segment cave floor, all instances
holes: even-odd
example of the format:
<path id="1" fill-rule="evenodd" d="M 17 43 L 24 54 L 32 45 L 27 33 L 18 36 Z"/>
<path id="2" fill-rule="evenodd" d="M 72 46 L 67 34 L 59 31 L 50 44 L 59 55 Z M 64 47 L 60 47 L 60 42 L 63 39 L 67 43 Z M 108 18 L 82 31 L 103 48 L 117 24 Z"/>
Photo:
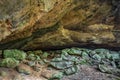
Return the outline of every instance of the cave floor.
<path id="1" fill-rule="evenodd" d="M 95 69 L 95 67 L 86 65 L 81 65 L 79 71 L 75 74 L 67 76 L 65 76 L 60 80 L 119 80 L 119 77 L 115 76 L 115 75 L 103 73 Z M 39 72 L 35 72 L 34 70 L 30 70 L 34 73 L 29 75 L 22 74 L 17 72 L 16 69 L 4 68 L 0 68 L 0 71 L 5 72 L 5 74 L 1 76 L 0 75 L 0 80 L 49 80 L 47 79 L 51 77 L 51 74 L 59 72 L 55 70 L 49 70 L 46 68 L 43 69 Z M 59 80 L 57 79 L 52 79 L 55 80 Z"/>
<path id="2" fill-rule="evenodd" d="M 67 69 L 65 70 L 67 75 L 61 74 L 62 71 L 65 71 L 61 69 L 67 66 L 69 66 L 69 64 L 65 64 L 61 66 L 61 64 L 64 64 L 60 62 L 60 65 L 59 62 L 55 63 L 56 64 L 51 67 L 49 64 L 48 66 L 49 61 L 51 61 L 56 62 L 56 61 L 53 60 L 57 60 L 61 59 L 62 58 L 58 58 L 62 54 L 51 54 L 54 53 L 51 51 L 49 52 L 47 53 L 52 53 L 49 55 L 45 53 L 43 54 L 45 55 L 40 55 L 45 58 L 45 57 L 49 58 L 44 62 L 48 62 L 48 63 L 44 63 L 39 60 L 35 60 L 34 61 L 28 60 L 26 59 L 20 62 L 18 66 L 17 64 L 17 67 L 12 68 L 0 67 L 0 80 L 120 80 L 120 69 L 116 68 L 115 69 L 115 70 L 118 69 L 118 72 L 110 73 L 106 73 L 104 68 L 103 69 L 101 72 L 96 65 L 88 65 L 87 63 L 83 64 L 81 64 L 77 65 L 77 70 L 72 68 L 72 69 L 67 71 Z M 66 57 L 62 55 L 66 60 L 68 56 L 69 58 L 67 59 L 71 60 L 73 58 L 75 60 L 73 53 L 72 52 L 72 57 L 71 55 L 67 55 L 67 57 Z M 2 61 L 4 55 L 1 55 L 0 57 L 0 61 Z M 80 58 L 79 56 L 78 61 L 81 61 L 81 57 Z M 66 49 L 61 52 L 67 51 L 69 50 L 67 49 Z M 53 74 L 57 76 L 54 76 L 54 78 L 52 78 L 53 76 Z M 56 53 L 59 53 L 59 51 L 54 52 Z M 78 50 L 73 48 L 72 50 Z M 76 51 L 75 55 L 78 52 Z M 86 55 L 85 53 L 83 59 L 85 56 L 86 58 L 85 54 Z M 40 61 L 40 64 L 37 62 Z M 99 49 L 102 50 L 104 49 Z M 69 60 L 68 62 L 70 63 Z M 29 65 L 27 64 L 30 63 Z M 27 57 L 29 57 L 28 55 Z M 32 58 L 33 59 L 33 55 Z M 97 58 L 99 58 L 98 56 Z M 35 63 L 33 62 L 35 61 Z M 31 66 L 32 65 L 34 66 Z M 60 66 L 57 66 L 58 65 Z"/>

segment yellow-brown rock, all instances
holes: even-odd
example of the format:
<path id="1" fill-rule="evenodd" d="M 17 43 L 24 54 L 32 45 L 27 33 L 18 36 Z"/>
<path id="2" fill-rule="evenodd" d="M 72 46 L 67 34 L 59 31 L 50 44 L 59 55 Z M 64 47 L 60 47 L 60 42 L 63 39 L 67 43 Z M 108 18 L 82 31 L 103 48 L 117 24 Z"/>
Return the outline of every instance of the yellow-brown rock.
<path id="1" fill-rule="evenodd" d="M 84 45 L 91 44 L 105 45 L 113 47 L 118 47 L 120 46 L 115 44 L 120 44 L 118 33 L 119 33 L 119 29 L 115 30 L 117 24 L 119 27 L 119 21 L 120 20 L 115 20 L 120 17 L 118 13 L 120 13 L 118 5 L 114 5 L 112 0 L 103 0 L 105 1 L 99 0 L 21 0 L 14 1 L 14 0 L 9 1 L 9 0 L 4 1 L 0 0 L 0 8 L 1 6 L 0 15 L 0 21 L 1 19 L 0 26 L 0 49 L 8 49 L 15 48 L 27 50 L 42 49 L 49 48 L 64 47 Z M 9 26 L 8 22 L 4 22 L 7 20 L 11 21 Z M 12 29 L 7 30 L 10 25 Z M 2 24 L 6 25 L 8 27 L 4 27 Z M 3 27 L 4 29 L 4 34 L 2 31 Z M 116 24 L 114 21 L 118 21 Z M 117 10 L 119 11 L 114 11 Z"/>

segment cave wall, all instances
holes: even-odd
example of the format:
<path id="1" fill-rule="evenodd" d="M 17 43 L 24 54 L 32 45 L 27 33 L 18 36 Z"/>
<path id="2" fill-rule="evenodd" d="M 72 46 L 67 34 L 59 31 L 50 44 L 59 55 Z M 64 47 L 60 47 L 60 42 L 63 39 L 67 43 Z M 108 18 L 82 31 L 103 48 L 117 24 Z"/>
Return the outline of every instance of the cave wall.
<path id="1" fill-rule="evenodd" d="M 42 49 L 47 48 L 63 47 L 68 46 L 74 46 L 78 45 L 82 46 L 90 44 L 102 45 L 107 46 L 116 47 L 120 47 L 118 44 L 120 44 L 120 37 L 119 33 L 120 33 L 119 29 L 120 25 L 120 5 L 119 7 L 120 2 L 116 0 L 24 0 L 20 1 L 22 0 L 13 1 L 15 0 L 10 1 L 8 0 L 4 1 L 0 0 L 0 8 L 1 6 L 0 15 L 0 44 L 0 49 L 9 49 L 16 48 L 26 50 Z"/>

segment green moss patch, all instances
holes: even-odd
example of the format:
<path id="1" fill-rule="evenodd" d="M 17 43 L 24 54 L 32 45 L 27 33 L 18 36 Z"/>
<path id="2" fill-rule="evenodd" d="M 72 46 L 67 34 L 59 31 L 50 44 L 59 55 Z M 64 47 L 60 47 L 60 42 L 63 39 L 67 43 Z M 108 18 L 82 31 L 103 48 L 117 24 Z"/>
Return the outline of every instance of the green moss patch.
<path id="1" fill-rule="evenodd" d="M 14 68 L 19 65 L 19 61 L 13 58 L 7 58 L 3 59 L 0 63 L 0 66 L 3 67 Z"/>
<path id="2" fill-rule="evenodd" d="M 15 49 L 11 50 L 4 50 L 3 55 L 4 58 L 13 58 L 17 60 L 24 60 L 26 57 L 26 53 L 24 51 L 16 50 L 18 49 Z"/>

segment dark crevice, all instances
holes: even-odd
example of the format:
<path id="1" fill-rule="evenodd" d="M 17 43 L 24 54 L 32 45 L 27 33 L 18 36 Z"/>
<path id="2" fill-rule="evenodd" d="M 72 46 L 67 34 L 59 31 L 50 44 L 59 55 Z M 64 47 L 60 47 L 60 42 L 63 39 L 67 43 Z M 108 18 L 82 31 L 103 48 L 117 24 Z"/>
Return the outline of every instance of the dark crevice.
<path id="1" fill-rule="evenodd" d="M 92 49 L 93 50 L 98 48 L 102 48 L 111 50 L 116 51 L 120 51 L 120 47 L 115 47 L 111 45 L 103 44 L 97 44 L 83 43 L 79 43 L 75 44 L 70 44 L 62 46 L 51 46 L 40 48 L 39 47 L 33 50 L 39 50 L 40 49 L 44 51 L 48 51 L 61 50 L 67 48 L 77 47 L 81 48 Z M 30 49 L 26 50 L 24 51 L 27 51 L 32 50 Z"/>

